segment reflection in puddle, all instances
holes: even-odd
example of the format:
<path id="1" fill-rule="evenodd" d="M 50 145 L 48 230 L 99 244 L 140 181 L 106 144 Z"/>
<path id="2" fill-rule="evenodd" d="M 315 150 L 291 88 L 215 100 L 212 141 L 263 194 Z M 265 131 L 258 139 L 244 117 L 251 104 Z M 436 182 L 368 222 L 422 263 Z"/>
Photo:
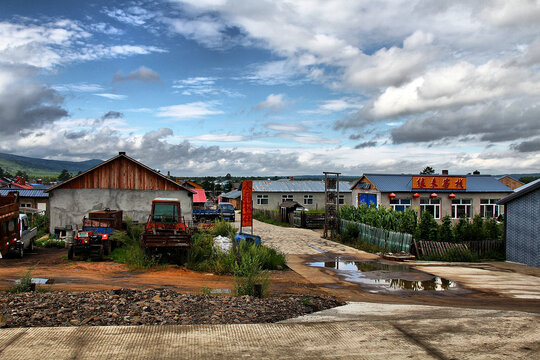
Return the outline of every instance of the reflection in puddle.
<path id="1" fill-rule="evenodd" d="M 404 265 L 387 264 L 376 261 L 342 261 L 338 258 L 336 261 L 326 262 L 316 262 L 310 263 L 311 266 L 318 267 L 322 267 L 336 270 L 348 281 L 381 287 L 387 290 L 404 290 L 421 291 L 425 290 L 438 291 L 442 291 L 454 289 L 458 287 L 457 283 L 413 269 Z"/>

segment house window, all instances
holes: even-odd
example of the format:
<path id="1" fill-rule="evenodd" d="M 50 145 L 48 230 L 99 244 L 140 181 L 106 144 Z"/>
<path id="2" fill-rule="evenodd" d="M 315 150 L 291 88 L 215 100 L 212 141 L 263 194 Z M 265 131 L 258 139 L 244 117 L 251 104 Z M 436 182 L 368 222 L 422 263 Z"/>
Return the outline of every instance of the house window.
<path id="1" fill-rule="evenodd" d="M 424 199 L 420 199 L 420 211 L 421 213 L 425 211 L 427 211 L 431 213 L 435 219 L 440 219 L 440 209 L 441 203 L 440 199 L 432 199 L 422 198 Z"/>
<path id="2" fill-rule="evenodd" d="M 471 218 L 471 211 L 472 205 L 471 207 L 472 201 L 469 199 L 455 199 L 453 200 L 452 201 L 452 218 L 456 219 L 459 218 L 465 217 L 466 218 Z"/>
<path id="3" fill-rule="evenodd" d="M 282 202 L 289 201 L 293 201 L 293 195 L 291 194 L 283 194 L 282 197 Z"/>
<path id="4" fill-rule="evenodd" d="M 498 199 L 481 199 L 480 202 L 480 216 L 484 218 L 491 217 L 495 217 L 495 218 L 499 216 L 500 212 L 499 206 L 495 204 L 500 200 Z"/>
<path id="5" fill-rule="evenodd" d="M 313 195 L 304 195 L 304 205 L 312 205 L 313 203 Z"/>
<path id="6" fill-rule="evenodd" d="M 260 205 L 267 205 L 268 203 L 268 195 L 257 195 L 257 204 Z"/>
<path id="7" fill-rule="evenodd" d="M 345 204 L 345 195 L 339 195 L 338 202 L 338 204 L 342 205 Z"/>
<path id="8" fill-rule="evenodd" d="M 410 207 L 411 201 L 410 199 L 392 199 L 394 200 L 390 200 L 390 206 L 394 209 L 392 210 L 402 212 L 404 211 L 408 208 Z"/>
<path id="9" fill-rule="evenodd" d="M 28 208 L 32 207 L 32 204 L 30 203 L 21 203 L 20 205 L 21 209 L 22 207 L 26 207 Z"/>

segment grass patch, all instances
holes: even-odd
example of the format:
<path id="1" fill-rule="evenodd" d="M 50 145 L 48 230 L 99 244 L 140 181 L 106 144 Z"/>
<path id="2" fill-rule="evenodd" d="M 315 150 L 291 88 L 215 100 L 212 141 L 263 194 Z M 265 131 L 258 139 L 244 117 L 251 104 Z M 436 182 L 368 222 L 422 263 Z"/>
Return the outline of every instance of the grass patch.
<path id="1" fill-rule="evenodd" d="M 110 238 L 114 241 L 119 241 L 122 245 L 112 251 L 110 255 L 115 262 L 126 264 L 130 270 L 134 271 L 139 270 L 147 270 L 159 264 L 158 259 L 147 254 L 141 246 L 140 240 L 143 230 L 143 225 L 134 225 L 131 219 L 127 218 L 126 222 L 127 224 L 126 231 L 115 231 Z"/>
<path id="2" fill-rule="evenodd" d="M 268 216 L 262 212 L 259 212 L 254 210 L 253 213 L 253 219 L 270 224 L 277 226 L 286 227 L 294 227 L 291 224 L 282 222 Z"/>
<path id="3" fill-rule="evenodd" d="M 36 286 L 32 284 L 32 273 L 35 268 L 36 264 L 35 266 L 30 267 L 25 274 L 21 277 L 20 281 L 16 283 L 9 289 L 8 288 L 8 292 L 15 293 L 19 293 L 30 292 L 34 290 Z"/>
<path id="4" fill-rule="evenodd" d="M 462 249 L 457 247 L 453 247 L 447 251 L 445 255 L 441 257 L 437 255 L 427 256 L 423 257 L 422 260 L 433 261 L 456 262 L 474 262 L 478 261 L 478 256 L 472 252 L 468 249 Z"/>

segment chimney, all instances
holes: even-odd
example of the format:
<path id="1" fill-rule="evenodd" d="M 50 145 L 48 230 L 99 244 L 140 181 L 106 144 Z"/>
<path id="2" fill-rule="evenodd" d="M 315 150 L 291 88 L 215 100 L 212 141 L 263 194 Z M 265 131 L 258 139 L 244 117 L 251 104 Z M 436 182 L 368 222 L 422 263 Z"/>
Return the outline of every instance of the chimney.
<path id="1" fill-rule="evenodd" d="M 294 177 L 292 175 L 289 179 L 291 182 L 294 181 Z"/>
<path id="2" fill-rule="evenodd" d="M 126 155 L 126 152 L 119 152 L 119 155 Z"/>
<path id="3" fill-rule="evenodd" d="M 473 172 L 473 175 L 480 175 L 480 171 L 476 170 Z"/>
<path id="4" fill-rule="evenodd" d="M 442 170 L 442 175 L 448 175 L 448 170 Z"/>

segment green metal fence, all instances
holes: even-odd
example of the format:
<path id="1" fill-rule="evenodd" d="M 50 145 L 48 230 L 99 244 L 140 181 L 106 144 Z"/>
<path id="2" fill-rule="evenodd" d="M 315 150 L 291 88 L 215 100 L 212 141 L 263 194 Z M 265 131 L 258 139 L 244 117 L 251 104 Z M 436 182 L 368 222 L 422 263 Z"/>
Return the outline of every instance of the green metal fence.
<path id="1" fill-rule="evenodd" d="M 348 224 L 354 224 L 359 231 L 359 236 L 361 240 L 385 249 L 391 251 L 401 251 L 410 253 L 410 248 L 413 242 L 413 238 L 411 234 L 393 232 L 367 225 L 362 223 L 358 223 L 346 220 L 341 220 L 341 231 L 344 231 Z"/>

